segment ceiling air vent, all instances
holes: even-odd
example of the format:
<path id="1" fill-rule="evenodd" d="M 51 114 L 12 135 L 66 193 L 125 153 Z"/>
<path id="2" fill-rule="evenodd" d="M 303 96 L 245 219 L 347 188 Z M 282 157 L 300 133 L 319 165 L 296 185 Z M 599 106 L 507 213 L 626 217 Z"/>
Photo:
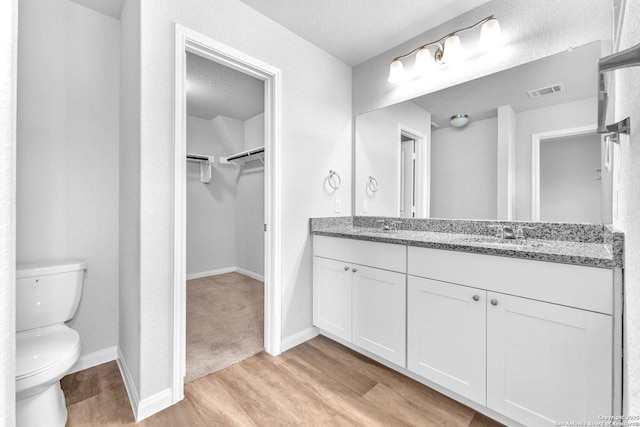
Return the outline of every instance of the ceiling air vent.
<path id="1" fill-rule="evenodd" d="M 564 92 L 565 90 L 564 84 L 560 83 L 553 85 L 533 90 L 527 92 L 530 98 L 534 98 L 559 92 Z"/>

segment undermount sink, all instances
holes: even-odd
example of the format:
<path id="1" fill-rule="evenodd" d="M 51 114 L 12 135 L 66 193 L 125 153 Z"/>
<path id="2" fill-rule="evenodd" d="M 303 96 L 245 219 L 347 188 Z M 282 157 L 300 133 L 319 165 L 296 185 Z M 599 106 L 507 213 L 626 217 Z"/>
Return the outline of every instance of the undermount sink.
<path id="1" fill-rule="evenodd" d="M 538 241 L 534 241 L 522 239 L 503 239 L 492 236 L 460 236 L 459 240 L 472 243 L 487 244 L 497 245 L 502 247 L 506 246 L 519 247 L 529 247 L 533 248 L 546 247 L 550 247 L 550 244 Z"/>

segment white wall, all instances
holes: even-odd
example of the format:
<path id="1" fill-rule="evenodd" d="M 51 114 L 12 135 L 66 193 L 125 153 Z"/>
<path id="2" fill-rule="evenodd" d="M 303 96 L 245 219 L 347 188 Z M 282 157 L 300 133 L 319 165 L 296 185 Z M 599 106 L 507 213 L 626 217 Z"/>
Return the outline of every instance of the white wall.
<path id="1" fill-rule="evenodd" d="M 491 118 L 478 121 L 471 121 L 466 127 L 458 129 L 451 127 L 437 129 L 432 132 L 431 163 L 431 218 L 471 219 L 497 219 L 497 118 Z"/>
<path id="2" fill-rule="evenodd" d="M 120 78 L 120 152 L 119 163 L 120 167 L 119 222 L 119 349 L 135 387 L 139 390 L 141 370 L 141 325 L 140 312 L 141 306 L 140 283 L 141 256 L 140 239 L 140 179 L 141 169 L 140 138 L 141 133 L 140 122 L 141 108 L 140 85 L 140 3 L 135 1 L 125 1 L 121 14 L 120 23 L 121 27 L 120 38 L 121 57 Z"/>
<path id="3" fill-rule="evenodd" d="M 596 115 L 597 101 L 595 97 L 539 109 L 524 111 L 516 114 L 516 220 L 527 221 L 531 219 L 531 197 L 532 163 L 532 134 L 587 126 L 596 124 Z"/>
<path id="4" fill-rule="evenodd" d="M 139 397 L 144 399 L 167 390 L 171 385 L 172 360 L 173 240 L 173 177 L 171 173 L 174 157 L 173 112 L 173 21 L 179 23 L 280 69 L 282 74 L 281 138 L 278 142 L 282 172 L 282 197 L 279 201 L 282 211 L 282 337 L 286 338 L 312 326 L 312 256 L 308 217 L 333 215 L 333 197 L 342 197 L 342 215 L 350 215 L 351 115 L 351 68 L 325 52 L 300 38 L 237 0 L 210 1 L 206 0 L 141 0 L 141 47 L 140 200 L 140 269 L 139 286 L 131 276 L 133 291 L 140 294 L 140 307 L 128 306 L 125 316 L 140 317 L 140 372 Z M 343 172 L 343 186 L 335 196 L 327 197 L 322 184 L 330 168 Z M 122 42 L 136 43 L 135 34 Z"/>
<path id="5" fill-rule="evenodd" d="M 76 317 L 69 324 L 80 333 L 83 356 L 116 345 L 118 337 L 118 185 L 119 21 L 66 0 L 36 0 L 20 2 L 18 71 L 17 232 L 17 263 L 82 258 L 88 260 L 82 297 Z"/>
<path id="6" fill-rule="evenodd" d="M 640 92 L 640 67 L 633 67 L 615 72 L 615 121 L 623 120 L 626 116 L 631 116 L 631 135 L 627 136 L 622 135 L 619 150 L 621 163 L 617 169 L 619 175 L 614 177 L 614 192 L 618 190 L 618 215 L 614 206 L 614 224 L 625 231 L 625 313 L 626 317 L 625 332 L 625 372 L 626 414 L 640 415 L 640 217 L 638 213 L 640 209 L 640 126 L 640 104 L 636 95 Z M 640 0 L 626 0 L 626 12 L 623 19 L 619 50 L 630 48 L 640 41 L 640 6 Z"/>
<path id="7" fill-rule="evenodd" d="M 540 221 L 601 223 L 601 180 L 597 180 L 596 169 L 601 168 L 600 154 L 601 150 L 600 135 L 594 133 L 587 135 L 581 135 L 558 139 L 541 141 L 540 148 Z"/>
<path id="8" fill-rule="evenodd" d="M 236 200 L 236 212 L 238 226 L 236 232 L 236 266 L 247 271 L 263 276 L 265 259 L 264 249 L 265 239 L 264 227 L 265 217 L 264 213 L 265 207 L 264 167 L 260 161 L 246 163 L 238 177 Z M 244 122 L 244 150 L 264 146 L 264 139 L 265 131 L 264 114 L 262 113 Z"/>
<path id="9" fill-rule="evenodd" d="M 200 168 L 199 163 L 187 162 L 187 276 L 235 266 L 236 252 L 236 217 L 235 204 L 238 167 L 221 165 L 217 162 L 212 167 L 211 183 L 206 184 L 199 182 Z M 244 125 L 240 121 L 219 116 L 213 120 L 207 120 L 187 115 L 187 152 L 210 155 L 214 155 L 216 159 L 241 150 L 244 134 Z"/>
<path id="10" fill-rule="evenodd" d="M 572 46 L 580 46 L 594 41 L 611 39 L 611 2 L 606 0 L 551 0 L 539 1 L 517 0 L 493 0 L 359 65 L 353 69 L 353 111 L 356 115 L 432 92 L 489 74 L 519 65 L 563 51 Z M 387 81 L 390 61 L 396 56 L 404 54 L 425 43 L 438 39 L 451 32 L 468 26 L 489 15 L 495 15 L 499 20 L 505 39 L 505 45 L 494 51 L 472 57 L 466 62 L 434 71 L 431 76 L 402 85 L 391 84 Z M 477 43 L 480 31 L 466 31 L 462 37 L 464 44 L 472 46 Z"/>
<path id="11" fill-rule="evenodd" d="M 406 130 L 412 130 L 428 137 L 431 131 L 431 114 L 412 102 L 404 102 L 355 117 L 355 156 L 357 160 L 355 167 L 355 215 L 390 216 L 399 216 L 400 165 L 400 127 Z M 372 193 L 367 190 L 369 176 L 373 176 L 379 183 L 378 192 Z M 367 201 L 368 206 L 367 213 L 363 212 L 363 200 Z"/>
<path id="12" fill-rule="evenodd" d="M 250 162 L 242 167 L 220 164 L 218 160 L 212 167 L 212 177 L 209 185 L 199 182 L 199 163 L 188 162 L 187 171 L 187 276 L 197 277 L 220 269 L 239 268 L 260 276 L 264 275 L 264 168 L 261 162 Z M 264 144 L 264 113 L 245 121 L 219 116 L 211 120 L 187 116 L 187 151 L 202 154 L 214 155 L 216 159 Z"/>
<path id="13" fill-rule="evenodd" d="M 16 163 L 15 159 L 16 141 L 16 96 L 18 5 L 17 0 L 0 2 L 0 425 L 11 426 L 15 424 L 15 288 L 15 220 Z"/>

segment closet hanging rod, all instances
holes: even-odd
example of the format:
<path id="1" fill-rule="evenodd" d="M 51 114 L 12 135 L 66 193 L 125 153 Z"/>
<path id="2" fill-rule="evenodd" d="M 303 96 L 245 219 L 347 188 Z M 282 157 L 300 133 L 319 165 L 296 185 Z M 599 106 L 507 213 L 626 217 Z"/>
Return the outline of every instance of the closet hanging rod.
<path id="1" fill-rule="evenodd" d="M 211 156 L 193 153 L 187 153 L 186 158 L 188 159 L 186 160 L 196 161 L 200 161 L 209 162 L 213 163 L 214 159 L 214 156 Z"/>
<path id="2" fill-rule="evenodd" d="M 239 159 L 246 157 L 254 156 L 261 153 L 264 153 L 264 147 L 259 147 L 257 148 L 241 152 L 227 157 L 226 160 L 231 161 Z"/>

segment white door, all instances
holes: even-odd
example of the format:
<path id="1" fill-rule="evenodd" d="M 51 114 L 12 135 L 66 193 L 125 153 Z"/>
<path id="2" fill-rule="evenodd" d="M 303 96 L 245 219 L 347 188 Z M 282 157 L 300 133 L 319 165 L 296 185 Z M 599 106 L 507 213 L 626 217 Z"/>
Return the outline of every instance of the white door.
<path id="1" fill-rule="evenodd" d="M 408 275 L 408 369 L 428 379 L 476 402 L 485 405 L 486 389 L 486 291 Z"/>
<path id="2" fill-rule="evenodd" d="M 354 265 L 353 300 L 353 343 L 399 366 L 406 367 L 406 274 L 362 266 Z"/>
<path id="3" fill-rule="evenodd" d="M 415 196 L 414 191 L 415 169 L 414 165 L 415 159 L 415 141 L 411 139 L 405 139 L 404 135 L 401 144 L 400 169 L 400 186 L 399 193 L 400 197 L 399 206 L 399 217 L 414 217 Z"/>
<path id="4" fill-rule="evenodd" d="M 314 256 L 313 265 L 313 321 L 314 325 L 341 338 L 351 342 L 352 296 L 352 279 L 353 273 L 348 263 Z"/>
<path id="5" fill-rule="evenodd" d="M 553 426 L 557 422 L 573 421 L 577 422 L 598 421 L 597 416 L 612 415 L 612 317 L 607 315 L 496 293 L 488 293 L 489 304 L 487 310 L 487 406 L 492 409 L 528 426 Z"/>

